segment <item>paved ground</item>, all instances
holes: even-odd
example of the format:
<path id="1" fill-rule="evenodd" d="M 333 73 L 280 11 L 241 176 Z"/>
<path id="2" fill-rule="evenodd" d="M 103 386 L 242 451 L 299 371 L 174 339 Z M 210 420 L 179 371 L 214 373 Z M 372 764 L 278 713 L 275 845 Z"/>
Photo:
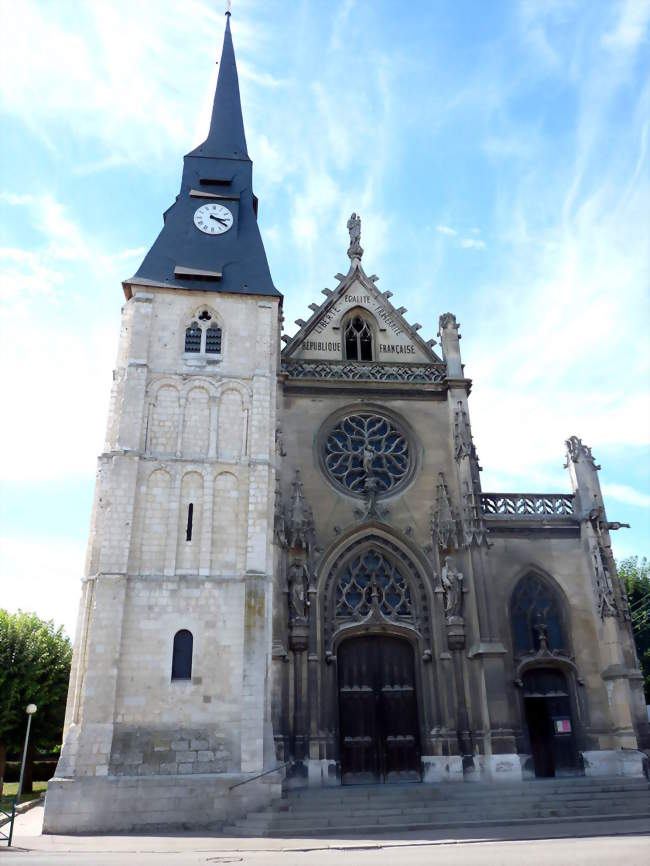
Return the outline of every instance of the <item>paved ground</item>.
<path id="1" fill-rule="evenodd" d="M 43 809 L 40 805 L 17 819 L 12 850 L 0 849 L 0 866 L 18 864 L 29 866 L 161 866 L 197 866 L 201 864 L 243 864 L 247 866 L 426 866 L 536 866 L 612 866 L 646 866 L 650 861 L 650 821 L 625 821 L 596 825 L 587 824 L 491 829 L 480 835 L 455 830 L 452 839 L 441 834 L 405 834 L 367 840 L 349 839 L 242 839 L 194 834 L 147 836 L 124 835 L 110 836 L 40 836 Z"/>

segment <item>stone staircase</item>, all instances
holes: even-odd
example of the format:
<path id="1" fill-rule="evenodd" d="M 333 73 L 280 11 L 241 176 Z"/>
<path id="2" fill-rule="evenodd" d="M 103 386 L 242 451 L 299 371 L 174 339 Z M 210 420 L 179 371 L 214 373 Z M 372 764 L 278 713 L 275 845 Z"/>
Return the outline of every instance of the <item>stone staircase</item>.
<path id="1" fill-rule="evenodd" d="M 292 837 L 373 836 L 404 832 L 494 826 L 505 826 L 585 821 L 620 821 L 624 819 L 650 819 L 650 783 L 644 779 L 626 779 L 618 777 L 597 780 L 583 778 L 533 780 L 519 784 L 451 783 L 436 785 L 408 784 L 353 786 L 294 790 L 275 801 L 265 810 L 253 813 L 222 830 L 225 835 L 252 837 Z"/>

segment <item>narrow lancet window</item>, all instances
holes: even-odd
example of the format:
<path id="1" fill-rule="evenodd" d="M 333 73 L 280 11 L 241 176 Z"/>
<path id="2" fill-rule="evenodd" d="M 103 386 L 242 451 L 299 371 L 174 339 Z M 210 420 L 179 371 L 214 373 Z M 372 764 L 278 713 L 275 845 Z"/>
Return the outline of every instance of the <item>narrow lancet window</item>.
<path id="1" fill-rule="evenodd" d="M 188 508 L 186 530 L 186 541 L 190 542 L 192 539 L 193 517 L 193 503 L 189 503 Z"/>
<path id="2" fill-rule="evenodd" d="M 192 670 L 193 637 L 191 632 L 185 629 L 181 629 L 174 635 L 171 680 L 191 680 Z"/>
<path id="3" fill-rule="evenodd" d="M 199 353 L 201 350 L 201 342 L 202 332 L 200 327 L 197 322 L 192 322 L 190 326 L 186 329 L 185 336 L 185 352 Z"/>
<path id="4" fill-rule="evenodd" d="M 344 336 L 345 346 L 345 355 L 347 360 L 367 361 L 371 361 L 373 357 L 372 348 L 372 336 L 370 327 L 366 321 L 360 316 L 356 316 L 349 321 L 345 328 Z"/>

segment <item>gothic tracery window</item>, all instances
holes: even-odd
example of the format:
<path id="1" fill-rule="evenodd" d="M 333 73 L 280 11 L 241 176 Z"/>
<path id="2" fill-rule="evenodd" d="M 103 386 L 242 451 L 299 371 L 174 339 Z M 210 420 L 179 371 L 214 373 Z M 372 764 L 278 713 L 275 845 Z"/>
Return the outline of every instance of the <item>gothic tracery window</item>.
<path id="1" fill-rule="evenodd" d="M 345 360 L 368 361 L 373 361 L 372 340 L 372 334 L 369 323 L 362 316 L 355 316 L 350 318 L 345 327 L 344 332 Z"/>
<path id="2" fill-rule="evenodd" d="M 407 437 L 392 420 L 377 414 L 359 412 L 342 418 L 327 435 L 324 445 L 324 465 L 327 472 L 335 482 L 353 494 L 362 495 L 367 479 L 373 478 L 377 495 L 386 494 L 407 478 L 411 465 L 411 452 Z"/>
<path id="3" fill-rule="evenodd" d="M 519 581 L 513 593 L 511 607 L 513 637 L 515 652 L 521 654 L 537 652 L 541 649 L 558 650 L 567 650 L 560 602 L 555 591 L 543 580 L 535 574 L 528 574 Z"/>
<path id="4" fill-rule="evenodd" d="M 196 317 L 185 330 L 184 352 L 189 353 L 215 355 L 221 354 L 222 348 L 222 330 L 209 311 L 205 308 Z"/>
<path id="5" fill-rule="evenodd" d="M 397 567 L 375 548 L 371 548 L 351 560 L 342 571 L 337 581 L 335 600 L 335 615 L 337 620 L 349 620 L 358 621 L 364 618 L 371 612 L 374 598 L 381 613 L 390 620 L 413 619 L 413 607 L 408 583 Z"/>

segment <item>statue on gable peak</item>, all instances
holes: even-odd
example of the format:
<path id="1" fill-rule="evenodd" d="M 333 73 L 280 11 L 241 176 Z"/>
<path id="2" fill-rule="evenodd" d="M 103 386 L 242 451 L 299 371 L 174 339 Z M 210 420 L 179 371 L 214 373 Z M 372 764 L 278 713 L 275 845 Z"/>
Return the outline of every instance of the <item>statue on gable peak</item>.
<path id="1" fill-rule="evenodd" d="M 360 259 L 363 254 L 363 249 L 360 244 L 361 228 L 361 218 L 353 211 L 347 223 L 347 227 L 349 232 L 350 244 L 347 253 L 350 259 L 356 258 Z"/>

